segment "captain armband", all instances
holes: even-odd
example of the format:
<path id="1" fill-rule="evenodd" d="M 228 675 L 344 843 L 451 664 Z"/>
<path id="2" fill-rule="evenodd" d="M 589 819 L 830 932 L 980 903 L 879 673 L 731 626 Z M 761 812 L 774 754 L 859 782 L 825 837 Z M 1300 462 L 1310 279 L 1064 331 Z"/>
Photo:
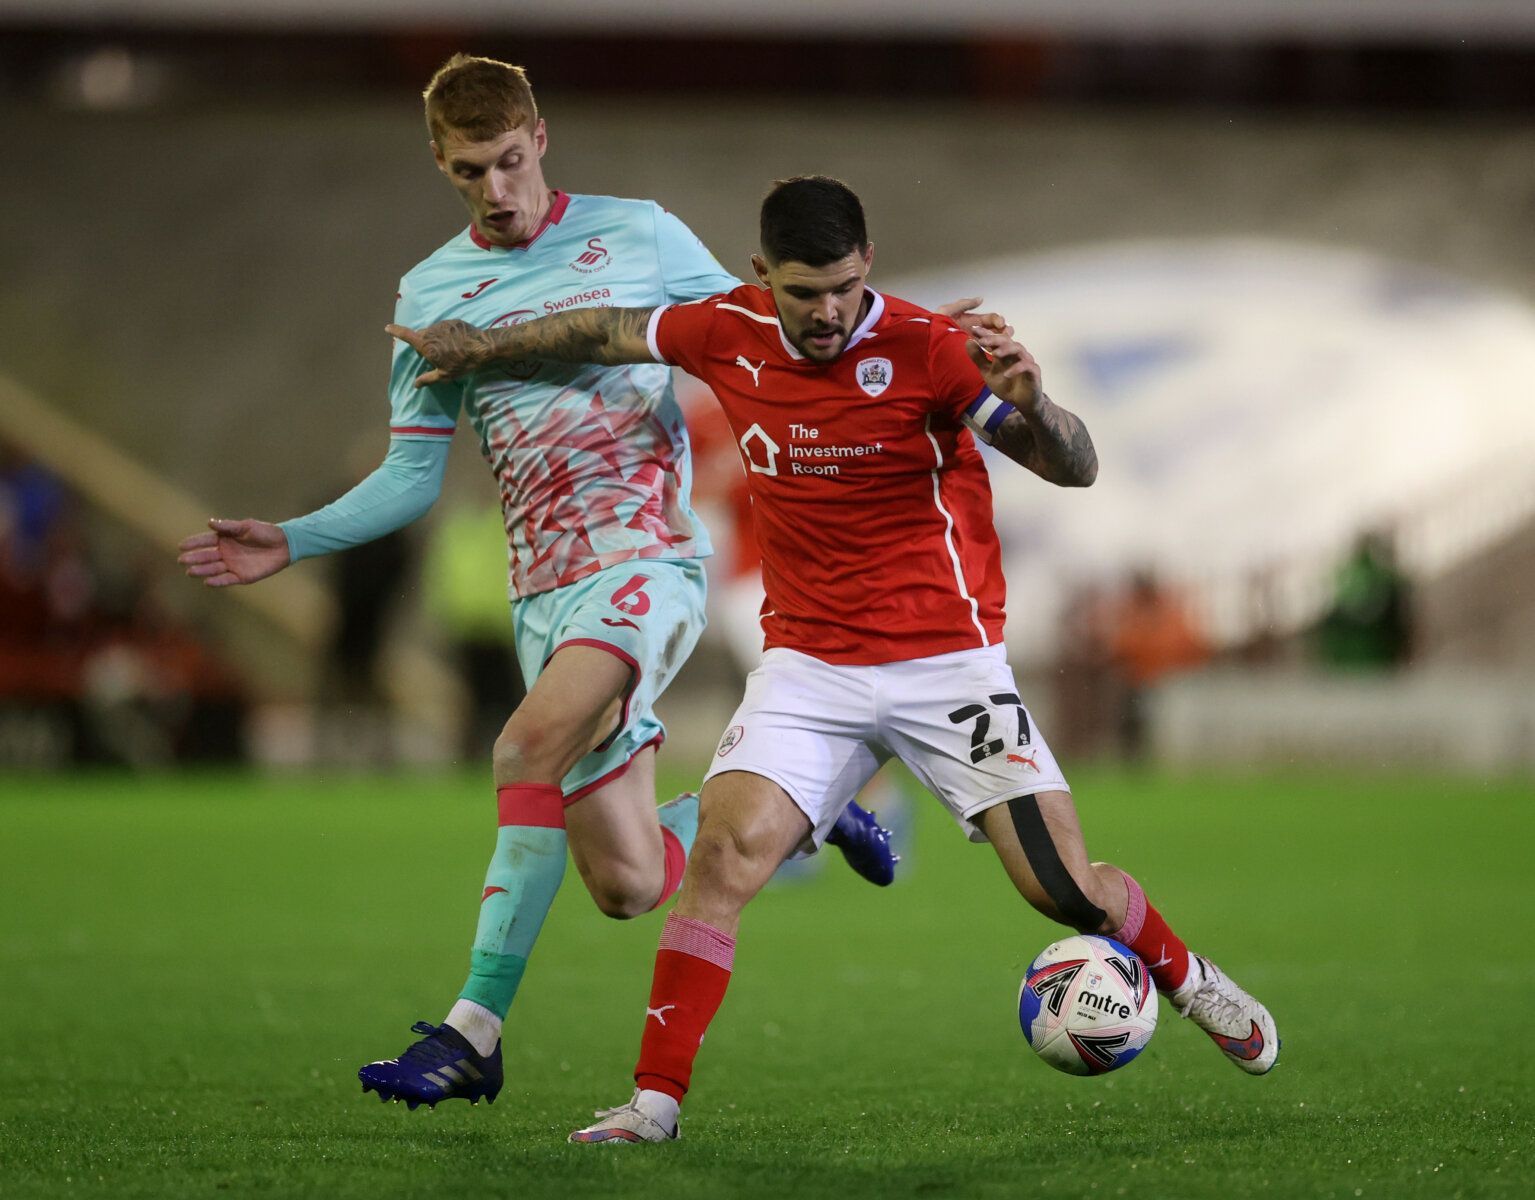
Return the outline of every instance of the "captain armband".
<path id="1" fill-rule="evenodd" d="M 987 388 L 983 388 L 979 395 L 966 409 L 961 420 L 983 444 L 991 445 L 995 434 L 1007 416 L 1017 411 L 1013 406 L 997 397 Z"/>

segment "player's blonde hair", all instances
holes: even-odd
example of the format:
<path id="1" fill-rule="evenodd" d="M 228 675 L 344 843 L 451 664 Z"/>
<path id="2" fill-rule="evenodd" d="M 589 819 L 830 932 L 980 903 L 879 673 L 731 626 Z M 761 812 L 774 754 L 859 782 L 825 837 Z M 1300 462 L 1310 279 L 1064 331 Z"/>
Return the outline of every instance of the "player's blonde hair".
<path id="1" fill-rule="evenodd" d="M 524 68 L 495 60 L 457 53 L 438 69 L 423 92 L 426 118 L 432 139 L 440 144 L 450 131 L 471 142 L 488 141 L 516 128 L 537 124 L 538 110 Z"/>

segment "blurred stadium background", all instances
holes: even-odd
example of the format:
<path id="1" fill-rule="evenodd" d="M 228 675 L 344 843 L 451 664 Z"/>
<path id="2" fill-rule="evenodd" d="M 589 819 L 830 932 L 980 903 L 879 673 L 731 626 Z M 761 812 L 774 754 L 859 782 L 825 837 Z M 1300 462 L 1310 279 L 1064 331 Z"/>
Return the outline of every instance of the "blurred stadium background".
<path id="1" fill-rule="evenodd" d="M 527 63 L 551 127 L 550 177 L 567 189 L 656 197 L 690 222 L 728 267 L 745 272 L 759 196 L 773 177 L 816 171 L 843 176 L 867 198 L 883 287 L 930 303 L 978 291 L 1023 329 L 1055 394 L 1086 416 L 1105 466 L 1091 495 L 1056 496 L 1006 469 L 995 477 L 1012 594 L 1010 637 L 1039 714 L 1069 757 L 1126 752 L 1180 760 L 1322 757 L 1499 771 L 1535 769 L 1535 403 L 1535 249 L 1534 14 L 1526 3 L 1006 3 L 797 5 L 476 3 L 174 3 L 9 2 L 0 14 L 0 91 L 11 145 L 0 234 L 0 433 L 5 446 L 0 654 L 0 764 L 26 766 L 234 759 L 265 763 L 460 759 L 479 744 L 509 698 L 464 665 L 497 636 L 493 537 L 437 537 L 442 526 L 491 502 L 490 482 L 465 437 L 444 503 L 393 547 L 306 566 L 264 587 L 206 597 L 176 575 L 168 552 L 207 513 L 287 517 L 316 506 L 372 467 L 386 442 L 384 323 L 398 276 L 457 227 L 460 214 L 429 163 L 415 94 L 435 64 L 459 46 Z M 737 683 L 725 636 L 716 637 L 669 700 L 675 747 L 705 748 Z M 729 462 L 702 497 L 729 542 Z"/>
<path id="2" fill-rule="evenodd" d="M 773 178 L 820 171 L 846 179 L 864 198 L 878 255 L 874 285 L 929 304 L 976 293 L 1016 323 L 1054 394 L 1094 431 L 1103 471 L 1091 492 L 1057 494 L 1006 464 L 993 475 L 1009 580 L 1010 641 L 1026 697 L 1068 770 L 1127 797 L 1138 779 L 1237 768 L 1273 801 L 1338 771 L 1370 810 L 1349 813 L 1347 855 L 1296 835 L 1283 871 L 1316 871 L 1316 928 L 1340 912 L 1327 888 L 1363 869 L 1389 805 L 1410 800 L 1417 835 L 1391 877 L 1405 899 L 1522 878 L 1535 761 L 1535 9 L 1527 0 L 847 0 L 835 6 L 690 0 L 367 0 L 5 0 L 0 6 L 0 104 L 7 136 L 0 223 L 0 797 L 15 801 L 7 1019 L 102 984 L 55 946 L 38 894 L 72 913 L 53 855 L 74 856 L 81 822 L 105 822 L 84 861 L 124 871 L 106 831 L 134 829 L 137 803 L 169 847 L 202 793 L 231 788 L 312 836 L 367 827 L 374 795 L 392 795 L 382 828 L 410 838 L 418 796 L 449 780 L 455 836 L 480 828 L 488 745 L 514 700 L 495 494 L 471 437 L 460 434 L 444 498 L 426 521 L 383 544 L 303 565 L 257 587 L 209 594 L 180 575 L 173 546 L 211 514 L 286 519 L 334 497 L 374 466 L 387 445 L 387 322 L 398 276 L 464 224 L 430 160 L 417 95 L 435 66 L 460 49 L 526 64 L 551 132 L 546 175 L 559 188 L 657 199 L 689 223 L 730 270 L 747 272 L 759 199 Z M 712 632 L 663 703 L 671 777 L 695 780 L 739 692 L 743 652 L 732 447 L 708 431 L 710 403 L 683 381 L 701 435 L 700 504 L 718 539 Z M 333 864 L 230 811 L 221 852 L 286 853 L 297 951 L 366 967 L 374 949 L 305 942 L 297 896 Z M 178 903 L 173 879 L 188 863 L 122 835 L 167 875 L 134 894 L 151 929 Z M 1473 829 L 1446 833 L 1435 805 L 1445 796 L 1488 807 L 1491 867 Z M 1232 815 L 1196 790 L 1182 818 L 1203 820 L 1212 852 Z M 1371 944 L 1408 972 L 1412 911 Z M 256 995 L 269 1026 L 297 981 L 274 967 Z M 314 804 L 248 790 L 274 775 L 313 783 Z M 330 973 L 294 970 L 332 1006 L 357 1001 Z M 651 933 L 626 930 L 624 971 L 643 978 Z M 1528 995 L 1528 954 L 1493 982 Z M 451 896 L 478 889 L 478 842 Z M 1326 796 L 1305 800 L 1293 820 L 1327 820 Z M 126 971 L 128 994 L 148 1006 L 154 982 Z M 1127 800 L 1123 828 L 1156 830 Z M 97 944 L 59 915 L 68 946 Z M 342 769 L 367 782 L 328 791 Z"/>

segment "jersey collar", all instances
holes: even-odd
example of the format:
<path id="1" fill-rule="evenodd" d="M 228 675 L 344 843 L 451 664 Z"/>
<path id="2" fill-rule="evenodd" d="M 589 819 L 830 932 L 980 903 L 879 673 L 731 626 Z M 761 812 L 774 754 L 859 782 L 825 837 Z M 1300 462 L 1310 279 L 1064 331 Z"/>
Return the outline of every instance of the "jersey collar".
<path id="1" fill-rule="evenodd" d="M 844 353 L 862 340 L 872 335 L 874 327 L 883 315 L 885 307 L 885 301 L 882 295 L 866 285 L 866 289 L 872 297 L 869 312 L 861 323 L 856 327 L 842 353 Z M 782 347 L 793 360 L 804 360 L 805 356 L 794 347 L 785 334 L 780 320 L 776 321 Z"/>
<path id="2" fill-rule="evenodd" d="M 562 191 L 556 191 L 548 212 L 530 236 L 521 242 L 508 246 L 502 246 L 486 241 L 472 222 L 468 231 L 472 240 L 482 249 L 494 251 L 526 250 L 543 235 L 550 226 L 560 222 L 569 206 L 570 196 Z"/>

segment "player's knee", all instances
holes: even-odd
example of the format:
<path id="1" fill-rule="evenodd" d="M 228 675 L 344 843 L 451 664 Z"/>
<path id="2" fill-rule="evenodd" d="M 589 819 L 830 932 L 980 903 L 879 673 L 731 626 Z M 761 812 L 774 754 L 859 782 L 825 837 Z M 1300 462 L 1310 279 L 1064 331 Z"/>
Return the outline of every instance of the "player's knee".
<path id="1" fill-rule="evenodd" d="M 607 878 L 593 883 L 589 890 L 598 909 L 604 916 L 619 920 L 633 919 L 651 910 L 655 905 L 660 885 L 648 886 L 644 880 L 625 876 L 616 878 Z"/>
<path id="2" fill-rule="evenodd" d="M 537 723 L 525 722 L 505 728 L 494 743 L 492 755 L 494 779 L 497 785 L 520 783 L 557 783 L 567 771 L 558 742 L 546 728 Z"/>
<path id="3" fill-rule="evenodd" d="M 742 880 L 754 875 L 755 855 L 730 826 L 705 826 L 699 832 L 689 855 L 685 883 L 692 892 L 705 891 L 722 899 L 749 898 L 740 885 Z"/>

